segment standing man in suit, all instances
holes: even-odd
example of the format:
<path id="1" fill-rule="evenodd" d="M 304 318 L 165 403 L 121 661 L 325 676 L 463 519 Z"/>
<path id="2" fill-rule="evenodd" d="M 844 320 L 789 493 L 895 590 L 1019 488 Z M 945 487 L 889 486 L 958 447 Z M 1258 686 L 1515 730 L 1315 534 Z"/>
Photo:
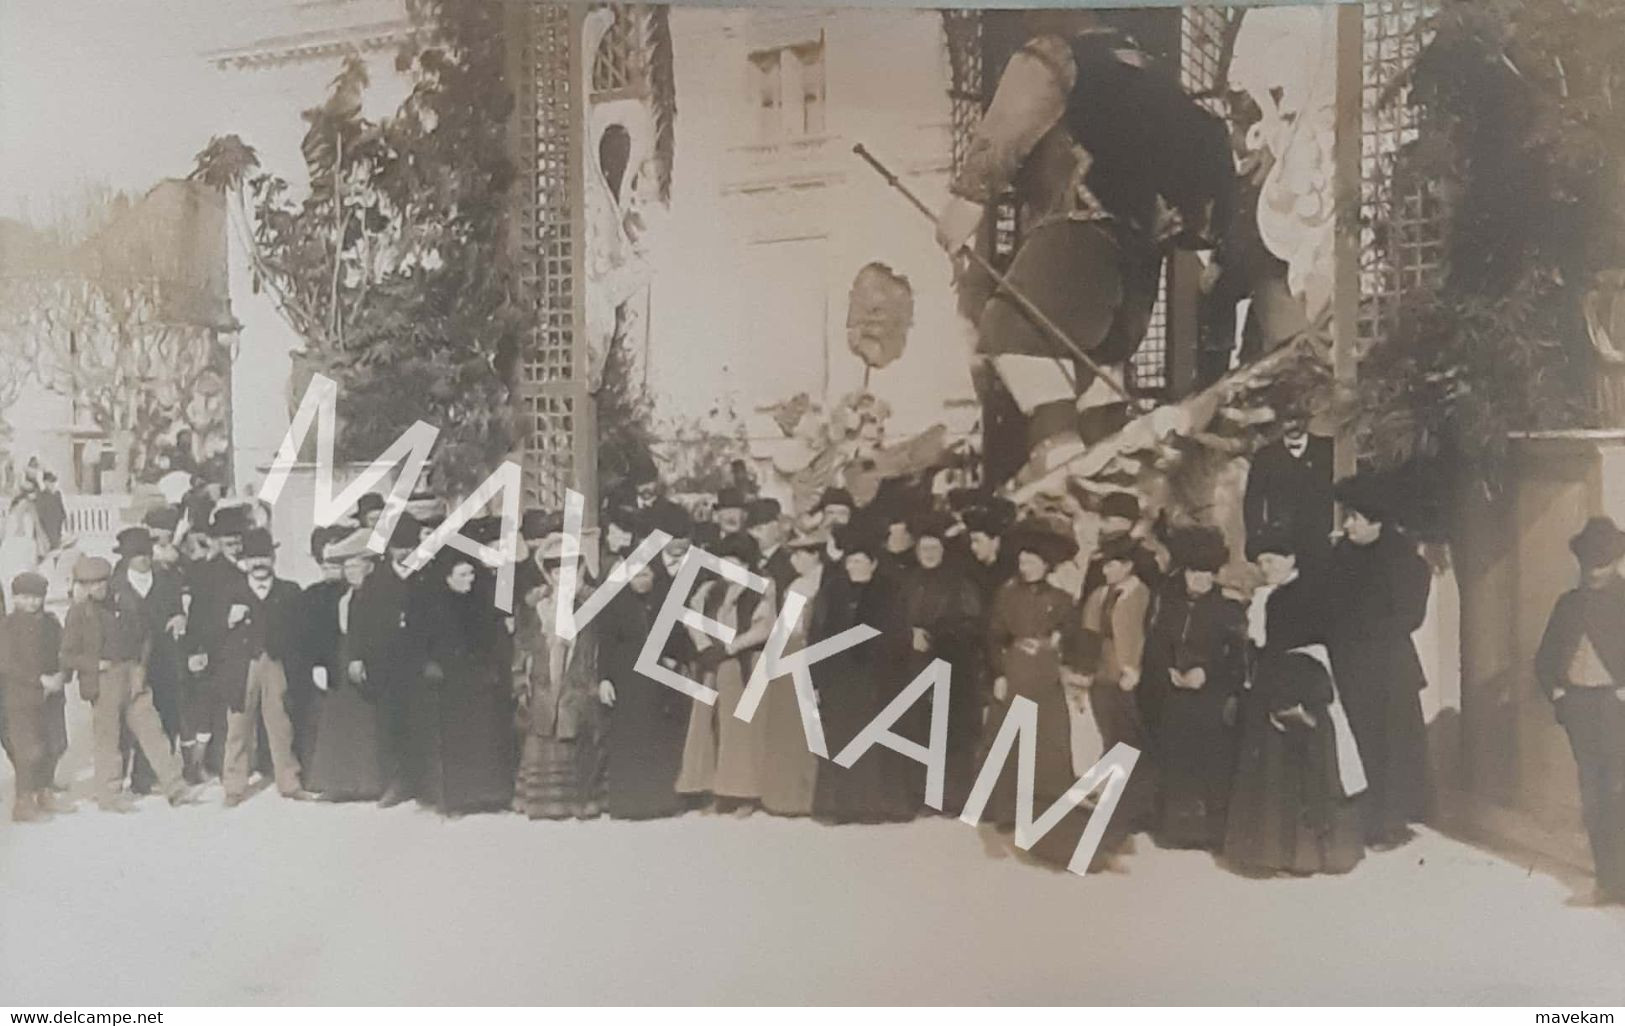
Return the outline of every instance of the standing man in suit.
<path id="1" fill-rule="evenodd" d="M 239 806 L 247 797 L 260 726 L 264 725 L 279 793 L 292 800 L 306 800 L 313 797 L 300 786 L 301 768 L 294 750 L 294 731 L 288 708 L 287 662 L 301 635 L 301 591 L 294 583 L 275 577 L 275 546 L 268 531 L 256 527 L 245 534 L 239 563 L 245 577 L 226 595 L 226 631 L 218 647 L 217 679 L 223 691 L 228 711 L 223 779 L 227 807 Z"/>
<path id="2" fill-rule="evenodd" d="M 1314 572 L 1325 565 L 1334 528 L 1333 464 L 1333 439 L 1309 433 L 1307 416 L 1301 409 L 1290 409 L 1283 414 L 1283 437 L 1262 447 L 1253 457 L 1247 479 L 1243 508 L 1246 533 L 1246 553 L 1249 560 L 1256 559 L 1258 542 L 1274 533 L 1284 534 L 1291 541 L 1303 570 Z"/>
<path id="3" fill-rule="evenodd" d="M 142 669 L 146 639 L 140 609 L 117 605 L 109 587 L 113 567 L 101 557 L 82 557 L 72 573 L 79 594 L 69 610 L 61 641 L 60 668 L 77 676 L 81 697 L 93 704 L 94 764 L 98 803 L 104 811 L 125 812 L 132 811 L 123 792 L 124 762 L 120 740 L 127 729 L 156 773 L 158 785 L 173 806 L 192 801 L 177 757 L 170 749 Z"/>
<path id="4" fill-rule="evenodd" d="M 156 566 L 152 536 L 147 526 L 133 526 L 119 533 L 116 550 L 120 558 L 112 584 L 115 606 L 132 614 L 139 626 L 143 640 L 142 672 L 172 752 L 181 732 L 180 701 L 182 657 L 181 642 L 186 626 L 181 578 L 170 569 Z M 149 794 L 157 780 L 153 768 L 138 750 L 132 755 L 131 790 L 137 794 Z"/>
<path id="5" fill-rule="evenodd" d="M 1593 853 L 1597 887 L 1595 904 L 1625 904 L 1625 629 L 1625 581 L 1620 574 L 1621 561 L 1625 559 L 1625 534 L 1608 517 L 1595 517 L 1569 542 L 1582 574 L 1579 586 L 1558 598 L 1535 658 L 1537 677 L 1568 735 L 1578 770 L 1582 813 Z"/>

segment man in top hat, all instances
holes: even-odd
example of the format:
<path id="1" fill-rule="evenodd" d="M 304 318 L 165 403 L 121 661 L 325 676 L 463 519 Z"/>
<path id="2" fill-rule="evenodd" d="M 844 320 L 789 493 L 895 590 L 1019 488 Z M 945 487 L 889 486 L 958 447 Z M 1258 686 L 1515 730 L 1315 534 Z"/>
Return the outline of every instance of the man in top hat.
<path id="1" fill-rule="evenodd" d="M 172 746 L 182 738 L 182 677 L 185 654 L 182 641 L 187 627 L 181 577 L 173 570 L 155 566 L 153 537 L 146 526 L 134 526 L 121 531 L 117 538 L 116 552 L 119 557 L 111 585 L 114 606 L 140 624 L 143 640 L 141 668 L 166 737 Z M 140 751 L 135 751 L 131 775 L 131 790 L 137 794 L 150 793 L 157 775 Z"/>
<path id="2" fill-rule="evenodd" d="M 58 479 L 54 472 L 47 470 L 42 472 L 40 489 L 34 500 L 37 518 L 50 552 L 58 549 L 61 545 L 66 516 L 65 504 L 58 486 Z"/>
<path id="3" fill-rule="evenodd" d="M 826 560 L 838 569 L 843 562 L 845 553 L 842 543 L 844 529 L 850 525 L 857 508 L 854 498 L 847 489 L 832 486 L 825 489 L 813 511 L 819 518 L 819 527 L 830 537 L 826 549 Z"/>
<path id="4" fill-rule="evenodd" d="M 747 504 L 743 491 L 731 485 L 718 490 L 713 507 L 713 521 L 719 533 L 719 541 L 733 535 L 744 533 L 747 517 Z"/>
<path id="5" fill-rule="evenodd" d="M 1162 575 L 1155 554 L 1135 536 L 1141 521 L 1141 509 L 1138 499 L 1129 492 L 1113 492 L 1103 499 L 1100 509 L 1099 537 L 1096 552 L 1092 555 L 1086 568 L 1082 594 L 1086 597 L 1098 591 L 1105 583 L 1102 552 L 1119 541 L 1127 543 L 1132 554 L 1135 575 L 1149 587 L 1155 587 Z"/>
<path id="6" fill-rule="evenodd" d="M 73 572 L 79 595 L 70 607 L 63 631 L 60 652 L 61 669 L 77 676 L 81 696 L 93 707 L 94 767 L 99 805 L 106 811 L 130 811 L 123 792 L 124 768 L 121 739 L 127 729 L 155 772 L 159 787 L 174 806 L 191 801 L 179 760 L 171 750 L 141 668 L 146 629 L 139 610 L 117 607 L 109 590 L 113 567 L 101 557 L 81 557 Z"/>
<path id="7" fill-rule="evenodd" d="M 419 599 L 420 575 L 409 568 L 406 561 L 422 538 L 422 528 L 413 515 L 407 513 L 397 521 L 387 545 L 387 559 L 366 580 L 350 613 L 354 657 L 346 670 L 353 684 L 370 686 L 378 696 L 383 722 L 380 752 L 388 788 L 380 804 L 389 808 L 415 798 L 419 784 L 417 760 L 412 756 L 410 713 L 412 691 L 423 666 L 409 620 Z"/>
<path id="8" fill-rule="evenodd" d="M 1582 573 L 1579 586 L 1558 598 L 1534 660 L 1538 679 L 1567 733 L 1578 769 L 1582 815 L 1591 843 L 1597 883 L 1595 901 L 1600 904 L 1625 904 L 1625 628 L 1625 581 L 1619 569 L 1625 554 L 1625 534 L 1607 517 L 1592 517 L 1569 543 Z"/>
<path id="9" fill-rule="evenodd" d="M 288 709 L 288 683 L 286 665 L 301 635 L 299 587 L 275 576 L 275 544 L 267 530 L 255 527 L 245 535 L 239 563 L 244 577 L 226 596 L 226 632 L 217 647 L 217 676 L 228 710 L 223 780 L 228 808 L 239 805 L 248 797 L 260 726 L 264 727 L 278 790 L 285 797 L 302 801 L 311 797 L 301 786 L 293 725 Z"/>
<path id="10" fill-rule="evenodd" d="M 1323 566 L 1334 526 L 1333 465 L 1333 439 L 1309 433 L 1308 419 L 1301 409 L 1288 407 L 1282 414 L 1282 437 L 1265 445 L 1251 458 L 1243 504 L 1248 559 L 1256 558 L 1258 540 L 1271 530 L 1290 534 L 1302 568 L 1309 573 Z"/>
<path id="11" fill-rule="evenodd" d="M 0 620 L 0 648 L 6 655 L 0 666 L 0 743 L 13 765 L 15 784 L 14 821 L 25 822 L 38 820 L 57 808 L 53 791 L 56 766 L 66 747 L 63 689 L 59 668 L 61 628 L 55 616 L 44 609 L 48 583 L 45 577 L 31 571 L 20 574 L 12 581 L 13 609 Z"/>
<path id="12" fill-rule="evenodd" d="M 772 498 L 758 498 L 748 504 L 746 512 L 746 530 L 758 545 L 760 552 L 760 566 L 762 574 L 774 582 L 776 595 L 782 596 L 798 576 L 792 561 L 790 551 L 786 545 L 787 528 L 780 503 Z"/>
<path id="13" fill-rule="evenodd" d="M 1408 824 L 1424 819 L 1429 802 L 1425 727 L 1419 694 L 1427 683 L 1412 637 L 1426 617 L 1432 575 L 1415 542 L 1400 530 L 1395 518 L 1396 499 L 1387 478 L 1363 473 L 1338 483 L 1335 496 L 1342 505 L 1344 534 L 1332 550 L 1328 582 L 1331 601 L 1329 643 L 1333 675 L 1369 781 L 1362 813 L 1367 843 L 1381 851 L 1399 846 L 1412 837 Z"/>

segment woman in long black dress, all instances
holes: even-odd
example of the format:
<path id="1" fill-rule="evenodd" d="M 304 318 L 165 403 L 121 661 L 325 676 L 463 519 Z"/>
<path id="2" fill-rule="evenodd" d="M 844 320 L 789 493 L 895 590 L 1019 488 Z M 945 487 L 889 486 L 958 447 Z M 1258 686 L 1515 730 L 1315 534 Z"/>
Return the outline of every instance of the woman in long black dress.
<path id="1" fill-rule="evenodd" d="M 988 682 L 983 671 L 982 604 L 978 589 L 960 567 L 948 562 L 946 544 L 953 521 L 947 514 L 928 513 L 914 518 L 910 528 L 915 540 L 914 568 L 905 577 L 905 600 L 912 647 L 907 674 L 911 681 L 939 657 L 950 665 L 951 677 L 942 811 L 951 816 L 960 814 L 975 779 Z M 916 706 L 911 739 L 923 744 L 927 739 L 929 706 L 923 701 Z"/>
<path id="2" fill-rule="evenodd" d="M 361 669 L 350 635 L 359 591 L 371 571 L 373 562 L 362 537 L 326 548 L 326 559 L 343 561 L 343 590 L 330 612 L 323 604 L 320 618 L 308 624 L 307 641 L 312 677 L 320 693 L 315 744 L 305 783 L 325 801 L 378 800 L 388 788 L 380 756 L 383 725 L 376 695 Z"/>
<path id="3" fill-rule="evenodd" d="M 1215 587 L 1215 574 L 1229 559 L 1223 535 L 1216 529 L 1204 529 L 1176 540 L 1176 557 L 1182 566 L 1179 583 L 1165 591 L 1151 626 L 1145 656 L 1146 676 L 1141 686 L 1158 690 L 1157 706 L 1161 711 L 1156 732 L 1159 780 L 1155 835 L 1158 843 L 1166 847 L 1215 849 L 1223 843 L 1227 808 L 1235 769 L 1238 701 L 1245 675 L 1245 612 Z"/>
<path id="4" fill-rule="evenodd" d="M 907 793 L 919 765 L 880 745 L 869 748 L 849 769 L 838 766 L 833 760 L 907 685 L 908 631 L 900 588 L 892 576 L 878 573 L 883 546 L 877 533 L 853 525 L 839 532 L 843 572 L 825 573 L 809 632 L 809 643 L 816 644 L 857 625 L 869 625 L 881 634 L 813 666 L 813 675 L 830 761 L 820 762 L 812 814 L 825 821 L 874 823 L 912 819 L 923 799 L 921 792 Z"/>
<path id="5" fill-rule="evenodd" d="M 449 815 L 506 809 L 512 801 L 514 776 L 511 691 L 498 611 L 475 590 L 477 575 L 472 561 L 459 555 L 429 570 L 440 579 L 432 582 L 416 629 L 424 647 L 420 723 L 424 776 L 419 801 Z"/>
<path id="6" fill-rule="evenodd" d="M 610 707 L 607 741 L 606 806 L 610 817 L 625 819 L 644 819 L 678 815 L 685 805 L 674 787 L 681 766 L 690 699 L 674 689 L 637 672 L 635 666 L 658 612 L 654 569 L 645 566 L 607 603 L 599 618 L 599 665 L 601 697 Z"/>
<path id="7" fill-rule="evenodd" d="M 1223 852 L 1226 862 L 1249 872 L 1342 873 L 1352 869 L 1363 855 L 1358 814 L 1345 794 L 1338 762 L 1338 745 L 1329 708 L 1334 696 L 1324 643 L 1326 619 L 1320 597 L 1298 574 L 1290 540 L 1278 536 L 1259 545 L 1259 564 L 1267 583 L 1249 608 L 1250 674 L 1241 702 L 1242 741 L 1237 774 L 1230 804 Z"/>

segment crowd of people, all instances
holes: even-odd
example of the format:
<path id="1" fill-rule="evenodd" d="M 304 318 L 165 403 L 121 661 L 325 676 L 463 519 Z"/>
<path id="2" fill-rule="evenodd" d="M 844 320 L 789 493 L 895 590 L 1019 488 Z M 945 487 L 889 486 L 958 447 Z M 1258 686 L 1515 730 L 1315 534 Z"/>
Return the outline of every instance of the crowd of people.
<path id="1" fill-rule="evenodd" d="M 17 773 L 16 819 L 44 819 L 71 807 L 54 776 L 65 747 L 64 696 L 70 678 L 92 708 L 96 800 L 104 810 L 130 811 L 134 792 L 194 803 L 204 782 L 218 776 L 228 807 L 251 798 L 258 775 L 289 799 L 421 804 L 450 816 L 514 809 L 533 818 L 662 817 L 694 811 L 815 817 L 832 823 L 880 823 L 962 812 L 1004 716 L 1018 697 L 1037 705 L 1034 805 L 1039 815 L 1077 782 L 1073 730 L 1097 731 L 1103 752 L 1122 742 L 1142 752 L 1108 827 L 1095 866 L 1117 863 L 1146 831 L 1161 845 L 1210 849 L 1247 872 L 1346 872 L 1367 845 L 1397 846 L 1426 811 L 1420 665 L 1409 637 L 1425 612 L 1430 575 L 1413 542 L 1390 523 L 1387 496 L 1355 479 L 1337 493 L 1346 514 L 1341 539 L 1302 529 L 1320 495 L 1299 487 L 1250 496 L 1246 553 L 1264 582 L 1252 591 L 1229 540 L 1216 527 L 1151 528 L 1132 493 L 1110 494 L 1099 507 L 1100 535 L 1084 555 L 1069 521 L 1023 516 L 1004 499 L 970 488 L 943 495 L 893 479 L 865 505 L 835 486 L 803 517 L 730 486 L 694 510 L 668 497 L 651 464 L 603 512 L 599 568 L 612 566 L 656 528 L 674 539 L 569 642 L 552 631 L 566 544 L 559 515 L 526 512 L 512 615 L 496 608 L 494 571 L 449 547 L 416 572 L 408 558 L 443 515 L 399 514 L 382 557 L 365 544 L 386 507 L 382 495 L 365 495 L 349 523 L 316 530 L 311 542 L 323 579 L 303 588 L 277 576 L 277 546 L 249 506 L 159 507 L 118 536 L 117 563 L 89 556 L 76 562 L 72 603 L 59 630 L 37 573 L 19 574 L 3 631 L 4 739 Z M 812 752 L 794 687 L 781 679 L 741 710 L 752 670 L 788 592 L 807 599 L 786 653 L 865 624 L 880 634 L 811 667 L 826 752 L 838 753 L 935 659 L 951 667 L 942 808 L 926 806 L 924 766 L 880 745 L 847 767 Z M 635 670 L 686 553 L 694 546 L 764 577 L 767 591 L 704 575 L 687 605 L 735 632 L 729 643 L 683 625 L 667 637 L 660 664 L 718 692 L 708 705 Z M 985 808 L 983 833 L 999 845 L 1019 818 L 1014 758 L 1007 758 Z M 1086 801 L 1032 847 L 1033 856 L 1066 865 L 1092 808 Z M 929 736 L 930 702 L 920 701 L 892 729 L 924 745 Z M 502 522 L 491 516 L 464 525 L 468 537 L 494 543 Z M 596 585 L 583 559 L 578 605 Z M 1059 586 L 1066 565 L 1083 588 Z"/>

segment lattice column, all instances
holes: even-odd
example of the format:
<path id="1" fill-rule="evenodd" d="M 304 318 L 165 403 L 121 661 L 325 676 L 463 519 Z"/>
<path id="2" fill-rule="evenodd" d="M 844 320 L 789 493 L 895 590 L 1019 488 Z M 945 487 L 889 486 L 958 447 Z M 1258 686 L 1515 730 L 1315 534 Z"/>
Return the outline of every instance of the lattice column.
<path id="1" fill-rule="evenodd" d="M 579 47 L 582 7 L 542 2 L 525 4 L 516 14 L 518 80 L 516 134 L 523 192 L 518 213 L 517 243 L 524 299 L 535 314 L 530 344 L 521 361 L 518 406 L 527 504 L 552 509 L 561 509 L 567 487 L 586 494 L 588 513 L 596 509 L 594 431 L 581 326 L 584 322 L 581 177 L 583 120 Z"/>
<path id="2" fill-rule="evenodd" d="M 1419 136 L 1418 112 L 1409 95 L 1409 75 L 1427 40 L 1427 20 L 1437 7 L 1437 0 L 1368 0 L 1364 5 L 1362 84 L 1360 295 L 1359 340 L 1364 345 L 1381 338 L 1393 321 L 1406 292 L 1427 285 L 1441 266 L 1443 241 L 1440 209 L 1429 182 L 1420 176 L 1405 173 L 1405 155 Z"/>

